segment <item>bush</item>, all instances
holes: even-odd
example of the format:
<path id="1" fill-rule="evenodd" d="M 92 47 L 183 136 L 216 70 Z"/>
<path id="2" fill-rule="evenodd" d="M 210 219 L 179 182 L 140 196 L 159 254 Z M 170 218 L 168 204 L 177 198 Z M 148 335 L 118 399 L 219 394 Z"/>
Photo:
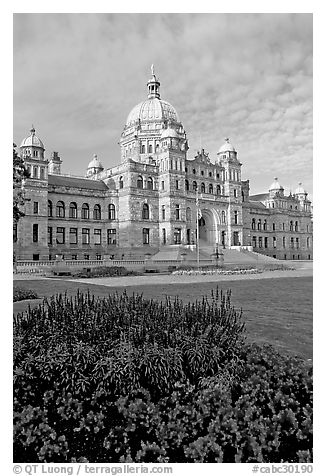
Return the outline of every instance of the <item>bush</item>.
<path id="1" fill-rule="evenodd" d="M 16 287 L 14 287 L 13 294 L 13 302 L 30 299 L 37 299 L 38 297 L 37 293 L 35 291 L 31 290 L 27 290 L 22 288 Z"/>
<path id="2" fill-rule="evenodd" d="M 268 346 L 245 345 L 244 326 L 240 313 L 231 307 L 230 294 L 215 293 L 211 298 L 185 305 L 178 300 L 163 303 L 145 299 L 139 295 L 115 294 L 104 299 L 78 293 L 75 299 L 60 295 L 16 317 L 14 323 L 14 462 L 20 462 L 247 462 L 308 462 L 312 460 L 312 381 L 311 368 L 298 358 L 283 356 Z"/>
<path id="3" fill-rule="evenodd" d="M 139 273 L 132 271 L 127 270 L 125 267 L 115 266 L 108 266 L 110 267 L 100 266 L 102 267 L 89 268 L 88 271 L 86 267 L 81 271 L 74 273 L 74 277 L 82 278 L 97 277 L 114 277 L 121 276 L 138 275 Z"/>

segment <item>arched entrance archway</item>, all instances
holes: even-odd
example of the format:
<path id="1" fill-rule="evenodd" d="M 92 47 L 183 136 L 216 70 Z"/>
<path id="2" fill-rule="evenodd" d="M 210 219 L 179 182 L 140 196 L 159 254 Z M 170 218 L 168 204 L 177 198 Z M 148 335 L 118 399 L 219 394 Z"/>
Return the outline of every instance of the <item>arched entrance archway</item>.
<path id="1" fill-rule="evenodd" d="M 201 217 L 199 220 L 199 239 L 207 244 L 211 245 L 215 245 L 217 238 L 217 225 L 216 218 L 211 210 L 203 209 L 201 212 Z"/>

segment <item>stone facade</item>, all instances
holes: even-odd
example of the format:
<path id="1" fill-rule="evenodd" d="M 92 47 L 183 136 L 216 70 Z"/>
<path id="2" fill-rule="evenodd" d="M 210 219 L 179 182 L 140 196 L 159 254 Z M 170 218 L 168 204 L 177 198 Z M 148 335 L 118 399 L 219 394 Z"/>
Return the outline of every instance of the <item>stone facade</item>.
<path id="1" fill-rule="evenodd" d="M 84 178 L 61 175 L 61 157 L 54 151 L 48 161 L 45 157 L 45 147 L 32 128 L 30 136 L 23 140 L 20 150 L 31 175 L 23 184 L 26 199 L 25 216 L 19 221 L 14 234 L 14 248 L 18 260 L 42 260 L 53 259 L 60 253 L 66 259 L 102 259 L 106 254 L 119 259 L 136 258 L 153 255 L 161 249 L 173 246 L 191 248 L 196 244 L 198 228 L 200 247 L 212 252 L 218 245 L 224 247 L 253 246 L 255 251 L 283 259 L 312 259 L 312 233 L 311 204 L 301 184 L 295 194 L 285 197 L 283 189 L 275 179 L 268 193 L 249 197 L 249 181 L 241 181 L 241 166 L 237 153 L 227 138 L 212 162 L 203 148 L 193 159 L 188 157 L 188 142 L 185 130 L 174 107 L 160 98 L 160 84 L 153 70 L 147 85 L 149 98 L 133 108 L 128 117 L 120 138 L 121 163 L 106 171 L 95 154 L 88 167 Z"/>

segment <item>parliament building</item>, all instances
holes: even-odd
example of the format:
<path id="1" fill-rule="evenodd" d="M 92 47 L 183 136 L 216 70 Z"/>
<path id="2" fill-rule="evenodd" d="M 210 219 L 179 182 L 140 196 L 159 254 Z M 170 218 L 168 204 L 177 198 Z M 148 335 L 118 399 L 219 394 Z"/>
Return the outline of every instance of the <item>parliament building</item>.
<path id="1" fill-rule="evenodd" d="M 308 195 L 300 182 L 293 194 L 285 195 L 284 190 L 276 177 L 266 193 L 250 196 L 249 180 L 242 181 L 240 163 L 237 151 L 227 138 L 212 160 L 203 148 L 193 157 L 188 157 L 188 139 L 184 128 L 174 107 L 160 97 L 160 83 L 153 70 L 147 85 L 147 98 L 132 109 L 128 116 L 120 137 L 121 159 L 118 165 L 106 170 L 95 154 L 82 178 L 61 174 L 62 161 L 57 151 L 47 156 L 43 142 L 36 134 L 34 127 L 20 145 L 20 151 L 30 175 L 23 183 L 25 203 L 22 210 L 25 214 L 14 227 L 14 249 L 17 260 L 54 260 L 57 254 L 68 260 L 101 260 L 108 255 L 117 259 L 139 259 L 171 249 L 195 250 L 198 241 L 200 248 L 208 253 L 221 249 L 251 250 L 280 259 L 312 260 L 312 210 Z"/>

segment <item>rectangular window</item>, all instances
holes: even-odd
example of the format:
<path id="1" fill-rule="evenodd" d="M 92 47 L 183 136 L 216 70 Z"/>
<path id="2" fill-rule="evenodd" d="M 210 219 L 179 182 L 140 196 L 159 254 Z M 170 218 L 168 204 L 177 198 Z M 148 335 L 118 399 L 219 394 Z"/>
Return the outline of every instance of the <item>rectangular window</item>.
<path id="1" fill-rule="evenodd" d="M 65 242 L 65 228 L 63 227 L 57 227 L 56 236 L 56 243 L 59 244 L 64 244 Z"/>
<path id="2" fill-rule="evenodd" d="M 101 231 L 103 230 L 99 229 L 94 229 L 94 244 L 99 245 L 101 245 Z"/>
<path id="3" fill-rule="evenodd" d="M 264 244 L 265 248 L 268 248 L 268 237 L 265 237 L 264 240 Z"/>
<path id="4" fill-rule="evenodd" d="M 100 261 L 102 258 L 101 254 L 96 254 L 96 260 Z"/>
<path id="5" fill-rule="evenodd" d="M 238 223 L 238 211 L 234 211 L 234 224 L 237 225 Z"/>
<path id="6" fill-rule="evenodd" d="M 273 248 L 276 248 L 277 244 L 276 246 L 276 237 L 273 237 Z"/>
<path id="7" fill-rule="evenodd" d="M 48 227 L 48 245 L 52 245 L 53 243 L 53 229 L 52 227 Z"/>
<path id="8" fill-rule="evenodd" d="M 180 205 L 177 204 L 175 207 L 176 207 L 175 212 L 176 220 L 180 220 Z"/>
<path id="9" fill-rule="evenodd" d="M 286 246 L 286 237 L 283 237 L 282 240 L 282 244 L 284 249 Z"/>
<path id="10" fill-rule="evenodd" d="M 82 228 L 82 244 L 90 244 L 90 229 L 86 228 Z"/>
<path id="11" fill-rule="evenodd" d="M 108 245 L 116 245 L 116 229 L 108 229 L 107 232 L 107 239 Z"/>
<path id="12" fill-rule="evenodd" d="M 262 237 L 259 237 L 259 248 L 262 248 L 263 244 L 262 246 Z"/>
<path id="13" fill-rule="evenodd" d="M 39 204 L 38 202 L 34 202 L 33 205 L 33 212 L 34 214 L 38 214 L 39 212 Z"/>
<path id="14" fill-rule="evenodd" d="M 72 254 L 71 257 L 72 260 L 77 260 L 77 254 Z"/>
<path id="15" fill-rule="evenodd" d="M 179 180 L 176 180 L 176 190 L 179 190 Z"/>
<path id="16" fill-rule="evenodd" d="M 299 238 L 296 238 L 296 248 L 299 249 Z"/>
<path id="17" fill-rule="evenodd" d="M 144 244 L 148 245 L 149 243 L 149 232 L 150 232 L 149 228 L 143 228 L 142 232 L 143 240 L 143 244 Z"/>
<path id="18" fill-rule="evenodd" d="M 164 227 L 162 230 L 162 238 L 163 244 L 166 244 L 166 230 Z"/>
<path id="19" fill-rule="evenodd" d="M 255 236 L 253 236 L 252 240 L 254 249 L 256 246 L 257 248 L 257 237 Z"/>
<path id="20" fill-rule="evenodd" d="M 39 254 L 33 254 L 33 261 L 39 261 Z"/>
<path id="21" fill-rule="evenodd" d="M 33 224 L 33 241 L 34 243 L 38 242 L 38 224 Z"/>
<path id="22" fill-rule="evenodd" d="M 176 228 L 174 231 L 174 244 L 181 244 L 181 230 L 180 228 Z"/>
<path id="23" fill-rule="evenodd" d="M 76 228 L 70 228 L 69 231 L 69 243 L 72 244 L 77 244 L 77 237 L 78 229 Z"/>
<path id="24" fill-rule="evenodd" d="M 18 228 L 17 223 L 14 223 L 13 226 L 13 241 L 16 242 L 17 242 L 17 236 L 18 236 L 17 232 Z"/>
<path id="25" fill-rule="evenodd" d="M 164 190 L 165 186 L 165 184 L 163 180 L 161 183 L 161 189 Z"/>
<path id="26" fill-rule="evenodd" d="M 84 260 L 89 260 L 89 254 L 84 254 Z"/>
<path id="27" fill-rule="evenodd" d="M 162 220 L 165 220 L 166 215 L 165 214 L 165 205 L 162 205 Z"/>
<path id="28" fill-rule="evenodd" d="M 237 195 L 237 191 L 238 190 L 234 189 L 234 196 L 236 199 Z"/>
<path id="29" fill-rule="evenodd" d="M 276 227 L 274 222 L 272 225 L 272 230 L 275 231 Z"/>

